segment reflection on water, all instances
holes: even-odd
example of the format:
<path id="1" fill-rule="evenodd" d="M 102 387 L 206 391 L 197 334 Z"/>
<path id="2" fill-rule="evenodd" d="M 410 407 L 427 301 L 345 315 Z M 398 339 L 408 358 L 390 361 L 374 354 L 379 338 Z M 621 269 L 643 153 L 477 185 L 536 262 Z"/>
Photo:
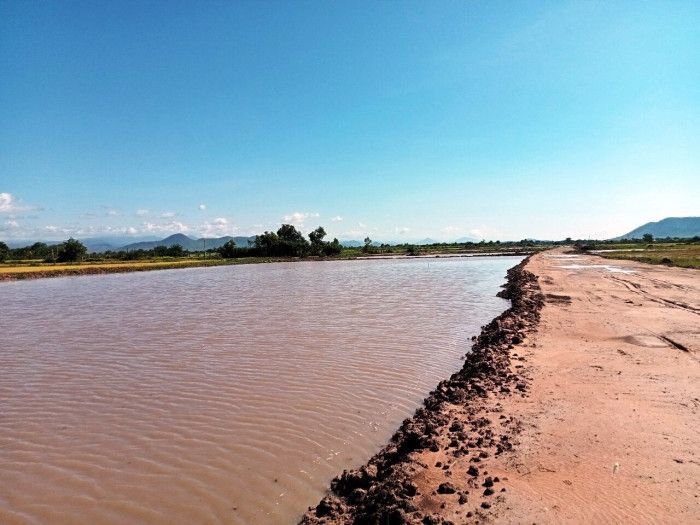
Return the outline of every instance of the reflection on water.
<path id="1" fill-rule="evenodd" d="M 256 265 L 52 279 L 0 284 L 0 334 L 0 523 L 290 523 L 320 497 L 329 479 L 343 469 L 361 463 L 378 449 L 440 379 L 455 371 L 478 328 L 508 306 L 495 295 L 507 269 L 520 259 L 506 258 L 358 261 Z"/>

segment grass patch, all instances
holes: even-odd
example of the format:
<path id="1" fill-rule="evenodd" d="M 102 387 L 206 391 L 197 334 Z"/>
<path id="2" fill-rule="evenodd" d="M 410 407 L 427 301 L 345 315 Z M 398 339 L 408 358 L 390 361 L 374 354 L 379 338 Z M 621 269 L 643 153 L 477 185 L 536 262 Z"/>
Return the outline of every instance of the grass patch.
<path id="1" fill-rule="evenodd" d="M 72 263 L 45 263 L 33 261 L 13 262 L 0 263 L 0 280 L 12 280 L 62 276 L 129 272 L 217 266 L 271 262 L 276 262 L 293 259 L 261 257 L 250 257 L 238 259 L 195 259 L 191 258 L 152 260 L 120 261 L 88 261 Z"/>
<path id="2" fill-rule="evenodd" d="M 625 244 L 597 245 L 592 251 L 598 255 L 608 259 L 632 260 L 652 264 L 660 264 L 688 268 L 700 268 L 700 243 L 673 243 Z"/>

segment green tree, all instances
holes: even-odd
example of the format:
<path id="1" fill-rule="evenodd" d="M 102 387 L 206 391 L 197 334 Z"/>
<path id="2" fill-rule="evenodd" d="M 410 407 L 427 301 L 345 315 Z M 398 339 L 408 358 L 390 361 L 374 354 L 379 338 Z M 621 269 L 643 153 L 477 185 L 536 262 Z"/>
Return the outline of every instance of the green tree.
<path id="1" fill-rule="evenodd" d="M 327 256 L 339 255 L 342 251 L 342 246 L 336 237 L 332 242 L 328 242 L 324 243 L 323 250 L 323 254 Z"/>
<path id="2" fill-rule="evenodd" d="M 326 235 L 326 232 L 323 227 L 319 226 L 317 229 L 308 234 L 310 240 L 312 244 L 321 244 Z"/>
<path id="3" fill-rule="evenodd" d="M 279 239 L 276 233 L 266 231 L 260 235 L 256 235 L 254 243 L 254 247 L 258 254 L 266 256 L 275 255 L 279 247 Z"/>
<path id="4" fill-rule="evenodd" d="M 7 245 L 4 242 L 0 241 L 0 262 L 4 262 L 7 258 L 9 253 L 9 249 Z"/>
<path id="5" fill-rule="evenodd" d="M 372 242 L 371 238 L 367 237 L 364 240 L 364 246 L 362 247 L 362 251 L 366 253 L 371 251 L 372 247 Z"/>
<path id="6" fill-rule="evenodd" d="M 185 255 L 185 251 L 183 247 L 179 244 L 173 244 L 175 245 L 167 246 L 161 245 L 153 248 L 153 255 L 157 257 L 181 257 Z"/>
<path id="7" fill-rule="evenodd" d="M 87 251 L 86 247 L 78 240 L 71 238 L 58 246 L 57 262 L 73 262 L 80 261 L 86 255 Z"/>
<path id="8" fill-rule="evenodd" d="M 236 255 L 236 246 L 234 241 L 232 238 L 228 241 L 217 250 L 221 256 L 221 257 L 226 258 L 234 258 Z"/>
<path id="9" fill-rule="evenodd" d="M 185 251 L 183 247 L 179 244 L 175 244 L 175 245 L 170 246 L 167 251 L 167 255 L 171 257 L 182 257 L 185 255 Z"/>
<path id="10" fill-rule="evenodd" d="M 309 249 L 309 242 L 304 238 L 303 234 L 292 225 L 288 224 L 284 224 L 277 230 L 277 236 L 280 242 L 279 251 L 279 255 L 288 256 L 295 256 L 300 257 L 306 255 Z"/>
<path id="11" fill-rule="evenodd" d="M 308 236 L 310 240 L 311 248 L 311 253 L 315 255 L 320 255 L 323 253 L 324 245 L 326 244 L 323 240 L 326 235 L 326 233 L 323 227 L 319 226 L 317 229 L 309 233 Z"/>
<path id="12" fill-rule="evenodd" d="M 646 243 L 652 243 L 654 240 L 654 236 L 651 234 L 648 233 L 643 235 L 642 240 Z"/>

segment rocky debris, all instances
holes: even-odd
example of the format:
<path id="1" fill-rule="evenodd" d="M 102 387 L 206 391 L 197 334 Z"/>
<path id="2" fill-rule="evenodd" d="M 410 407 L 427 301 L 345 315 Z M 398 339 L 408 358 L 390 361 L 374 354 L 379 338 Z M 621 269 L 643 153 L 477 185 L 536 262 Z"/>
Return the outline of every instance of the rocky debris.
<path id="1" fill-rule="evenodd" d="M 326 524 L 357 524 L 450 523 L 443 516 L 419 507 L 418 486 L 412 481 L 417 471 L 429 468 L 417 460 L 417 453 L 437 453 L 442 450 L 449 457 L 456 458 L 474 454 L 469 460 L 471 464 L 462 478 L 458 479 L 450 469 L 451 460 L 435 462 L 436 470 L 451 478 L 438 486 L 436 493 L 443 495 L 459 494 L 459 504 L 467 504 L 466 487 L 478 487 L 480 476 L 487 476 L 474 463 L 482 464 L 492 454 L 497 455 L 512 449 L 512 435 L 518 432 L 519 423 L 510 418 L 504 418 L 497 424 L 484 414 L 487 401 L 494 396 L 527 395 L 527 379 L 519 369 L 511 368 L 511 352 L 513 345 L 520 344 L 536 329 L 544 299 L 534 274 L 525 270 L 526 260 L 509 270 L 507 283 L 498 295 L 511 301 L 511 307 L 484 327 L 467 355 L 462 369 L 440 383 L 411 418 L 405 420 L 386 446 L 361 468 L 344 472 L 332 481 L 329 492 L 316 507 L 309 509 L 300 522 L 305 525 Z M 486 489 L 483 496 L 492 496 L 497 478 L 485 477 L 481 482 Z M 470 518 L 483 519 L 482 510 L 476 508 L 465 515 Z M 456 405 L 468 417 L 456 419 L 451 411 Z M 491 503 L 482 500 L 480 508 L 491 509 Z M 479 505 L 482 495 L 478 495 L 472 505 Z M 440 506 L 445 509 L 445 499 Z"/>
<path id="2" fill-rule="evenodd" d="M 449 482 L 445 482 L 445 483 L 440 484 L 437 490 L 438 495 L 439 494 L 452 494 L 456 492 L 456 488 L 453 484 Z"/>

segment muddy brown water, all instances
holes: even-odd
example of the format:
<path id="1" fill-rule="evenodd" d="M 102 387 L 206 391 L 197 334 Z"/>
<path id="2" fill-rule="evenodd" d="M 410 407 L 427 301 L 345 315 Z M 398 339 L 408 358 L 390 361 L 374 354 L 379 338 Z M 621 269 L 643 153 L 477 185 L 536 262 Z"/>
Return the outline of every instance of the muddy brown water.
<path id="1" fill-rule="evenodd" d="M 334 474 L 368 460 L 438 382 L 457 369 L 479 328 L 509 305 L 495 296 L 508 268 L 520 261 L 519 256 L 465 259 L 425 259 L 253 265 L 49 279 L 0 284 L 0 522 L 5 524 L 146 523 L 294 523 L 309 504 L 316 504 Z"/>

